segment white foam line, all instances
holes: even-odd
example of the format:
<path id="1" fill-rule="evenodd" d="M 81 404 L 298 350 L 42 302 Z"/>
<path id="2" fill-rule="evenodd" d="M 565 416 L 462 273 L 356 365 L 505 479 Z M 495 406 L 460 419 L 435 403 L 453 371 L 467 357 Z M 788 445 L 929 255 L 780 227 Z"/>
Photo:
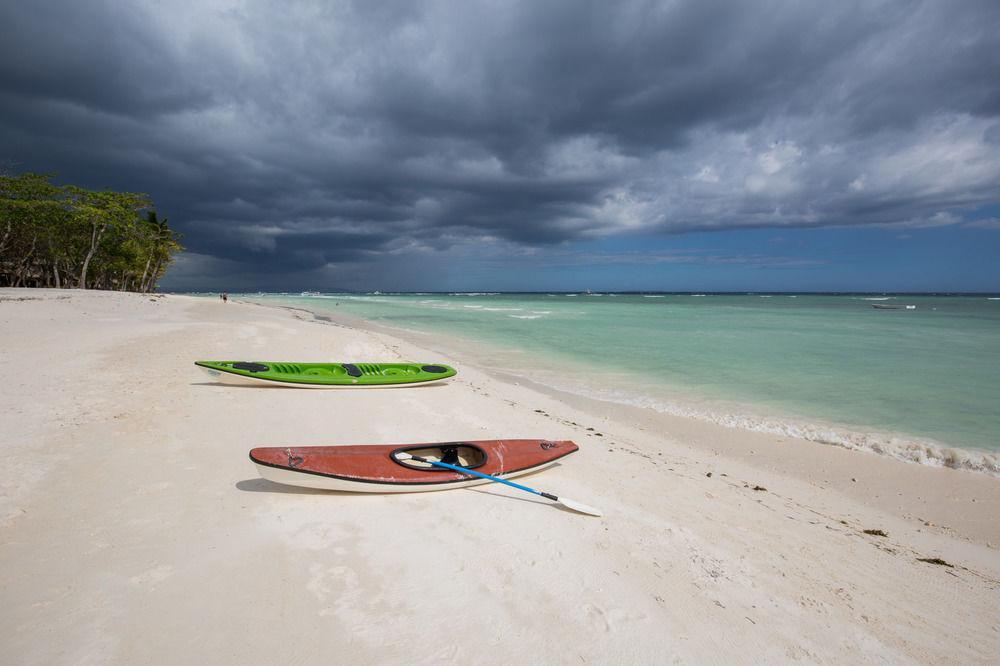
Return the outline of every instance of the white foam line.
<path id="1" fill-rule="evenodd" d="M 664 413 L 712 422 L 729 428 L 747 430 L 781 436 L 786 436 L 849 449 L 867 451 L 914 463 L 974 471 L 1000 477 L 1000 454 L 961 449 L 930 441 L 887 434 L 853 431 L 832 426 L 777 419 L 741 413 L 719 413 L 618 391 L 606 391 L 564 386 L 559 388 L 597 399 L 651 409 Z"/>

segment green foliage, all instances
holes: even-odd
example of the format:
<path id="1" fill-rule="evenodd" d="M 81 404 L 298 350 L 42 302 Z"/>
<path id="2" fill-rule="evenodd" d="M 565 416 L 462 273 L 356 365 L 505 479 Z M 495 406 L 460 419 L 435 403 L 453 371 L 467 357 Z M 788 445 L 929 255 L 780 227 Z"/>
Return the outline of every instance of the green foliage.
<path id="1" fill-rule="evenodd" d="M 74 186 L 57 186 L 51 183 L 51 175 L 27 173 L 17 176 L 0 176 L 0 286 L 32 286 L 98 288 L 147 292 L 155 289 L 157 280 L 164 274 L 174 254 L 182 249 L 178 235 L 170 229 L 166 219 L 160 220 L 146 195 L 126 192 L 94 191 Z"/>

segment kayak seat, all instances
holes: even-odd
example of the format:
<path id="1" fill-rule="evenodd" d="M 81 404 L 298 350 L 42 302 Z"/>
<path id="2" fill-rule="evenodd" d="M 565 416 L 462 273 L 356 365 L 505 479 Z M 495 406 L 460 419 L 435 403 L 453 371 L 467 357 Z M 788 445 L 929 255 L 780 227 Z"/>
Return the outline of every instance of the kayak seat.
<path id="1" fill-rule="evenodd" d="M 445 463 L 455 465 L 462 465 L 459 459 L 458 446 L 446 446 L 441 448 L 442 452 L 440 460 Z"/>
<path id="2" fill-rule="evenodd" d="M 386 376 L 409 375 L 418 374 L 419 370 L 415 366 L 409 365 L 397 365 L 389 366 L 387 365 L 382 367 L 382 374 Z"/>
<path id="3" fill-rule="evenodd" d="M 446 443 L 424 447 L 417 445 L 396 450 L 405 451 L 412 455 L 435 459 L 445 463 L 471 469 L 479 467 L 486 463 L 488 456 L 484 450 L 472 443 L 458 442 L 454 443 Z M 391 457 L 394 462 L 404 467 L 425 471 L 429 470 L 443 472 L 447 472 L 444 468 L 434 467 L 428 463 L 410 460 L 400 460 L 393 453 Z"/>
<path id="4" fill-rule="evenodd" d="M 312 376 L 334 376 L 337 374 L 329 369 L 320 367 L 315 367 L 306 369 L 302 373 L 303 375 Z"/>

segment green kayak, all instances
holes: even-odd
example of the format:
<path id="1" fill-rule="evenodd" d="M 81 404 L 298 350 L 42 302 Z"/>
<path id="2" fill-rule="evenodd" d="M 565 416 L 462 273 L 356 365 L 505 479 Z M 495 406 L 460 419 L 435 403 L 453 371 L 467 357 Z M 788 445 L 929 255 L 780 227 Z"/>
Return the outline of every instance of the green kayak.
<path id="1" fill-rule="evenodd" d="M 307 363 L 285 362 L 201 361 L 194 362 L 216 380 L 225 383 L 283 385 L 312 388 L 347 386 L 389 386 L 426 383 L 445 379 L 456 375 L 456 369 L 445 365 L 410 363 Z"/>

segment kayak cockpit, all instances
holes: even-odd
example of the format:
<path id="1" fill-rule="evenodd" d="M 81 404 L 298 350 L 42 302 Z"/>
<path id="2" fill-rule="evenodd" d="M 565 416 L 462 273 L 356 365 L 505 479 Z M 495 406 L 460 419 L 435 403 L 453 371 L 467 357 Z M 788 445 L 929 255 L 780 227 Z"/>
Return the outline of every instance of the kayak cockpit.
<path id="1" fill-rule="evenodd" d="M 454 443 L 444 443 L 431 446 L 423 445 L 415 447 L 401 448 L 393 451 L 390 456 L 393 461 L 404 467 L 424 471 L 450 471 L 435 466 L 427 462 L 423 462 L 411 459 L 402 460 L 397 457 L 399 453 L 404 453 L 470 469 L 474 469 L 487 463 L 488 455 L 483 449 L 473 444 L 464 442 L 456 442 Z"/>

